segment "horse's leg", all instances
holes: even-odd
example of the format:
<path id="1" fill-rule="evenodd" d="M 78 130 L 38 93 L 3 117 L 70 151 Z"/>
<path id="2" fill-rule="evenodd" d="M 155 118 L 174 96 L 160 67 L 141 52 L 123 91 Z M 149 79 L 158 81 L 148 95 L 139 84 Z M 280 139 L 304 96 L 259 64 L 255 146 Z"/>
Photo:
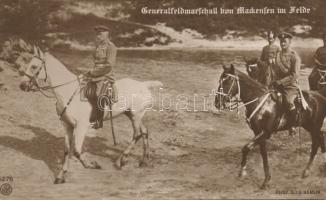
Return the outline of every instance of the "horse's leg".
<path id="1" fill-rule="evenodd" d="M 67 124 L 63 122 L 64 127 L 66 131 L 65 138 L 65 143 L 64 156 L 63 161 L 62 168 L 56 178 L 54 182 L 54 184 L 58 184 L 65 183 L 65 178 L 64 176 L 67 172 L 69 168 L 69 160 L 72 143 L 73 127 L 68 124 Z"/>
<path id="2" fill-rule="evenodd" d="M 138 141 L 141 137 L 140 132 L 140 126 L 141 118 L 134 113 L 130 111 L 128 111 L 125 113 L 131 121 L 133 129 L 133 136 L 128 146 L 125 151 L 121 154 L 115 163 L 116 167 L 119 169 L 121 169 L 125 163 L 124 160 L 124 158 L 128 156 L 133 147 Z"/>
<path id="3" fill-rule="evenodd" d="M 262 186 L 260 187 L 263 189 L 267 188 L 271 179 L 271 175 L 269 170 L 268 157 L 267 153 L 266 140 L 262 140 L 259 145 L 260 145 L 260 150 L 263 161 L 264 171 L 265 175 L 265 179 Z"/>
<path id="4" fill-rule="evenodd" d="M 149 145 L 148 139 L 149 135 L 148 130 L 141 121 L 140 126 L 140 131 L 142 136 L 143 142 L 143 157 L 139 164 L 141 166 L 147 166 L 147 162 L 146 162 L 149 157 L 149 151 L 148 153 Z"/>
<path id="5" fill-rule="evenodd" d="M 261 133 L 257 135 L 250 141 L 252 142 L 247 143 L 242 149 L 242 156 L 241 167 L 239 175 L 239 177 L 243 177 L 243 176 L 247 175 L 246 167 L 247 157 L 248 153 L 252 150 L 259 141 L 259 139 L 263 137 L 264 135 L 264 133 Z"/>
<path id="6" fill-rule="evenodd" d="M 97 169 L 101 169 L 101 166 L 95 161 L 90 163 L 82 153 L 82 148 L 85 137 L 86 134 L 89 126 L 89 122 L 87 121 L 84 122 L 78 122 L 77 125 L 74 130 L 74 139 L 75 143 L 74 145 L 75 149 L 74 154 L 75 156 L 81 163 L 85 168 Z"/>
<path id="7" fill-rule="evenodd" d="M 304 171 L 303 170 L 302 178 L 305 178 L 309 176 L 310 174 L 310 169 L 312 165 L 316 154 L 318 150 L 319 144 L 319 135 L 315 135 L 316 133 L 319 134 L 320 131 L 312 131 L 314 132 L 310 132 L 312 140 L 311 151 L 309 161 Z"/>
<path id="8" fill-rule="evenodd" d="M 324 170 L 323 168 L 324 172 L 324 176 L 326 177 L 326 151 L 325 144 L 324 135 L 324 131 L 320 131 L 320 136 L 319 134 L 320 139 L 319 139 L 322 155 L 323 153 L 324 163 L 324 168 L 323 166 Z"/>

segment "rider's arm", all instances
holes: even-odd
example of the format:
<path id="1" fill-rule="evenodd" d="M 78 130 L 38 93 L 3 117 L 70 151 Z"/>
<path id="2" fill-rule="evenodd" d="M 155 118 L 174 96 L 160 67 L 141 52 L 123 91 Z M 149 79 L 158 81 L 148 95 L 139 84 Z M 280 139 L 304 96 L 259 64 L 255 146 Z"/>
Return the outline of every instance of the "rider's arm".
<path id="1" fill-rule="evenodd" d="M 111 46 L 107 48 L 105 58 L 99 60 L 95 63 L 96 67 L 95 68 L 91 70 L 90 75 L 93 77 L 97 77 L 102 76 L 110 72 L 111 72 L 113 65 L 114 67 L 116 57 L 116 53 L 117 51 L 115 46 Z"/>
<path id="2" fill-rule="evenodd" d="M 318 48 L 314 56 L 314 60 L 315 64 L 319 65 L 320 66 L 324 65 L 323 64 L 322 61 L 321 63 L 319 57 L 320 59 L 320 48 Z"/>
<path id="3" fill-rule="evenodd" d="M 315 63 L 320 66 L 323 65 L 315 56 L 314 61 Z"/>
<path id="4" fill-rule="evenodd" d="M 106 63 L 112 67 L 115 66 L 116 62 L 117 49 L 115 45 L 113 44 L 107 49 L 106 62 Z"/>
<path id="5" fill-rule="evenodd" d="M 322 48 L 318 48 L 316 51 L 315 55 L 314 56 L 314 61 L 317 66 L 322 66 L 323 68 L 326 67 L 326 63 L 324 63 L 320 60 L 324 60 L 322 58 L 322 53 L 321 55 Z"/>
<path id="6" fill-rule="evenodd" d="M 291 85 L 296 82 L 299 77 L 301 64 L 301 60 L 298 54 L 297 53 L 293 53 L 291 57 L 291 63 L 289 71 L 289 75 L 278 81 L 278 84 L 282 84 L 280 85 L 285 86 Z"/>

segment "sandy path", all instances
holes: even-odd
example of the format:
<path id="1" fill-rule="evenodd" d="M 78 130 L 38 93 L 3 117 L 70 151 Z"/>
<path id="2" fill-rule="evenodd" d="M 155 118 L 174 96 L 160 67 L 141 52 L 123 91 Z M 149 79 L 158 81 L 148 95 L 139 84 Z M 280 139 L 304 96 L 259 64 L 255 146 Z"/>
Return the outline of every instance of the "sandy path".
<path id="1" fill-rule="evenodd" d="M 233 113 L 223 113 L 215 114 L 207 112 L 191 112 L 171 110 L 162 112 L 148 112 L 145 117 L 145 123 L 149 128 L 151 132 L 150 138 L 151 166 L 144 168 L 138 168 L 138 161 L 141 155 L 141 143 L 137 145 L 126 167 L 121 170 L 117 170 L 113 167 L 113 163 L 123 148 L 131 135 L 131 125 L 125 117 L 118 118 L 115 122 L 115 127 L 119 144 L 116 148 L 112 144 L 109 124 L 93 138 L 87 137 L 84 148 L 88 153 L 88 157 L 99 162 L 104 169 L 94 170 L 85 169 L 75 160 L 71 160 L 71 170 L 68 175 L 66 184 L 60 185 L 53 185 L 54 176 L 60 165 L 60 160 L 63 154 L 63 131 L 55 113 L 54 100 L 45 98 L 39 94 L 22 93 L 17 86 L 20 77 L 14 77 L 10 70 L 6 69 L 1 81 L 7 83 L 8 91 L 1 91 L 0 102 L 0 152 L 2 159 L 0 166 L 1 176 L 14 176 L 13 192 L 7 199 L 149 199 L 250 198 L 319 198 L 325 195 L 325 187 L 326 179 L 322 177 L 319 167 L 322 161 L 320 155 L 316 159 L 316 163 L 313 168 L 311 177 L 304 179 L 299 178 L 308 158 L 310 142 L 307 134 L 303 132 L 302 149 L 299 148 L 299 137 L 291 138 L 285 133 L 281 133 L 270 141 L 268 146 L 273 179 L 271 189 L 264 191 L 257 189 L 263 179 L 263 172 L 260 156 L 257 150 L 250 154 L 248 168 L 249 176 L 241 180 L 237 178 L 241 148 L 252 136 L 242 117 L 238 117 Z M 182 93 L 189 96 L 199 91 L 207 94 L 215 85 L 218 70 L 195 64 L 157 61 L 137 59 L 120 59 L 120 67 L 117 71 L 118 77 L 124 77 L 131 73 L 133 78 L 142 80 L 157 79 L 163 82 L 165 91 L 172 96 Z M 320 191 L 321 195 L 278 195 L 276 190 L 288 190 L 298 191 L 313 190 Z M 89 62 L 86 57 L 82 62 Z M 0 199 L 6 199 L 0 195 Z M 174 76 L 170 74 L 179 74 Z"/>

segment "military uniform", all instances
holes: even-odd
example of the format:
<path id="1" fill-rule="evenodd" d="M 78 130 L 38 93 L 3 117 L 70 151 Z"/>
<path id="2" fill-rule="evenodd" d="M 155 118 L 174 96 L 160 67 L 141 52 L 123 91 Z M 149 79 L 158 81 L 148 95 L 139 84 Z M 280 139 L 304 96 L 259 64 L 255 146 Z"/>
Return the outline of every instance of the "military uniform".
<path id="1" fill-rule="evenodd" d="M 88 76 L 91 77 L 91 81 L 96 83 L 96 92 L 97 96 L 100 95 L 108 95 L 106 94 L 101 94 L 102 92 L 103 82 L 107 81 L 111 84 L 112 90 L 112 97 L 110 103 L 114 103 L 118 101 L 118 97 L 117 90 L 115 86 L 115 78 L 113 69 L 116 63 L 116 59 L 117 49 L 115 45 L 107 38 L 101 38 L 101 41 L 97 44 L 93 55 L 94 61 L 94 66 L 92 70 L 88 72 Z M 106 102 L 106 98 L 97 98 L 91 102 L 92 106 L 93 106 L 93 110 L 90 121 L 95 123 L 93 126 L 95 129 L 103 127 L 103 116 L 104 114 L 103 107 Z M 104 26 L 98 26 L 94 28 L 102 37 L 101 32 L 109 32 L 108 28 Z"/>
<path id="2" fill-rule="evenodd" d="M 294 127 L 296 126 L 297 116 L 297 110 L 296 112 L 294 101 L 297 95 L 297 90 L 299 85 L 298 80 L 300 74 L 301 60 L 299 56 L 295 51 L 290 48 L 290 43 L 293 36 L 289 33 L 283 32 L 278 36 L 282 49 L 276 56 L 276 62 L 274 67 L 275 77 L 276 77 L 274 82 L 272 82 L 272 86 L 276 87 L 282 93 L 284 105 L 286 106 L 287 111 L 287 115 L 289 130 L 289 135 L 294 135 L 296 131 Z"/>
<path id="3" fill-rule="evenodd" d="M 314 59 L 318 61 L 316 62 L 320 62 L 319 63 L 315 63 L 315 65 L 311 73 L 308 78 L 311 91 L 312 90 L 317 90 L 318 88 L 318 83 L 321 77 L 320 76 L 318 69 L 321 70 L 326 70 L 326 46 L 322 46 L 324 47 L 319 47 L 316 51 L 315 56 L 314 54 Z"/>
<path id="4" fill-rule="evenodd" d="M 94 66 L 92 70 L 90 71 L 88 75 L 92 78 L 92 81 L 97 82 L 97 94 L 100 94 L 100 91 L 104 81 L 109 81 L 113 88 L 113 102 L 116 102 L 118 100 L 117 91 L 114 84 L 115 82 L 115 75 L 113 69 L 116 63 L 117 47 L 108 39 L 99 43 L 96 47 L 93 55 L 94 61 Z"/>
<path id="5" fill-rule="evenodd" d="M 287 108 L 291 110 L 294 106 L 294 100 L 297 94 L 298 83 L 298 79 L 300 71 L 301 64 L 301 60 L 299 56 L 294 50 L 290 49 L 286 51 L 281 51 L 277 54 L 276 59 L 276 63 L 274 69 L 276 80 L 277 85 L 281 86 L 283 90 Z"/>
<path id="6" fill-rule="evenodd" d="M 112 82 L 115 82 L 114 72 L 113 71 L 113 67 L 115 66 L 116 60 L 117 49 L 115 45 L 111 42 L 108 40 L 106 40 L 97 45 L 93 55 L 94 61 L 94 67 L 90 72 L 90 76 L 94 78 L 94 79 L 98 78 L 99 79 L 103 78 Z"/>
<path id="7" fill-rule="evenodd" d="M 277 54 L 280 50 L 280 49 L 277 45 L 273 44 L 269 45 L 268 45 L 264 47 L 263 48 L 262 53 L 260 59 L 260 60 L 265 62 L 269 64 L 275 64 L 275 59 Z"/>

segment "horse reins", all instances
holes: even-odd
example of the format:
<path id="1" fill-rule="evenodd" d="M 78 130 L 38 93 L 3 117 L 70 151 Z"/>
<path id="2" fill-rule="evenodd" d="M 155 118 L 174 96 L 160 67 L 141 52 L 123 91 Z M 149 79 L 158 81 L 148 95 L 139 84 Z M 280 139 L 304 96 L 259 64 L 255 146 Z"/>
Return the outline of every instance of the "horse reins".
<path id="1" fill-rule="evenodd" d="M 42 63 L 42 65 L 35 74 L 34 76 L 30 75 L 25 72 L 23 72 L 23 74 L 30 78 L 31 83 L 32 81 L 36 87 L 36 89 L 29 89 L 34 92 L 40 91 L 44 96 L 51 98 L 50 97 L 46 95 L 43 91 L 44 91 L 57 88 L 63 86 L 73 83 L 80 80 L 79 76 L 78 78 L 71 81 L 66 82 L 55 86 L 47 86 L 41 87 L 36 80 L 36 78 L 39 74 L 42 68 L 44 68 L 45 72 L 45 75 L 44 82 L 46 82 L 48 76 L 47 72 L 46 63 L 42 58 L 38 56 L 34 56 L 34 57 L 39 59 Z"/>
<path id="2" fill-rule="evenodd" d="M 34 56 L 34 57 L 39 59 L 42 63 L 42 64 L 37 71 L 33 76 L 28 74 L 25 72 L 23 72 L 23 74 L 30 78 L 30 83 L 34 83 L 37 89 L 30 89 L 31 91 L 36 92 L 38 91 L 46 97 L 50 98 L 54 98 L 55 97 L 51 97 L 44 93 L 44 91 L 45 91 L 67 85 L 80 80 L 80 79 L 78 76 L 76 80 L 69 81 L 65 83 L 54 86 L 50 86 L 40 87 L 37 81 L 36 82 L 36 78 L 39 74 L 42 68 L 44 68 L 45 74 L 44 82 L 46 82 L 48 75 L 47 76 L 46 62 L 42 58 L 38 56 Z M 73 98 L 80 89 L 79 86 L 77 88 L 69 99 L 62 111 L 59 115 L 60 120 L 73 99 Z"/>
<path id="3" fill-rule="evenodd" d="M 238 103 L 240 102 L 240 93 L 241 95 L 240 87 L 238 79 L 238 77 L 234 75 L 227 73 L 226 74 L 224 74 L 228 76 L 220 81 L 220 86 L 222 86 L 224 81 L 228 80 L 230 77 L 233 81 L 230 88 L 228 92 L 226 94 L 223 90 L 223 87 L 219 87 L 215 94 L 218 94 L 225 97 L 229 100 L 230 104 L 230 108 L 228 109 L 232 110 L 233 108 L 232 106 L 236 105 L 236 109 L 237 108 L 239 107 Z M 231 94 L 234 84 L 237 84 L 238 92 L 235 98 L 236 98 L 234 102 L 236 102 L 233 104 L 230 103 L 232 103 L 232 98 Z"/>
<path id="4" fill-rule="evenodd" d="M 229 90 L 228 93 L 224 93 L 223 91 L 223 87 L 219 87 L 220 91 L 216 92 L 216 94 L 217 94 L 228 97 L 231 103 L 232 99 L 231 92 L 235 82 L 237 83 L 238 91 L 237 95 L 236 96 L 236 101 L 233 105 L 236 105 L 237 112 L 239 115 L 239 108 L 246 106 L 255 102 L 259 100 L 260 98 L 261 97 L 257 97 L 252 100 L 251 100 L 240 105 L 237 103 L 240 102 L 240 98 L 241 92 L 240 88 L 239 77 L 235 75 L 227 73 L 226 72 L 227 77 L 221 81 L 220 82 L 220 86 L 222 86 L 223 82 L 229 78 L 232 78 L 233 80 L 233 81 Z M 250 122 L 252 118 L 258 111 L 261 108 L 268 98 L 273 91 L 269 91 L 262 95 L 262 96 L 266 95 L 265 96 L 262 101 L 258 104 L 254 110 L 246 120 L 250 127 Z M 232 104 L 230 107 L 230 110 L 232 111 Z"/>

